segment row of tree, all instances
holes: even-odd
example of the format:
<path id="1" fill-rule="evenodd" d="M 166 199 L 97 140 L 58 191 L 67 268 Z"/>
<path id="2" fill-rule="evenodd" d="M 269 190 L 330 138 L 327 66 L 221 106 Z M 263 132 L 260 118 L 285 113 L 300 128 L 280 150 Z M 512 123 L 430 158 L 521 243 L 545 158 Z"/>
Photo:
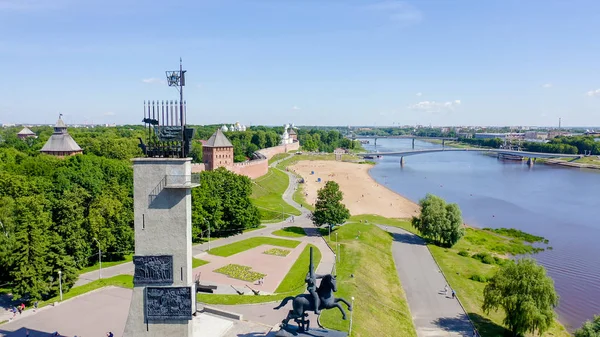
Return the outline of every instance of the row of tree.
<path id="1" fill-rule="evenodd" d="M 23 140 L 17 138 L 15 130 L 0 129 L 0 284 L 9 286 L 17 298 L 42 299 L 56 295 L 58 291 L 58 270 L 62 273 L 63 289 L 68 289 L 77 279 L 78 269 L 95 264 L 98 260 L 98 248 L 102 250 L 102 261 L 121 260 L 133 251 L 133 171 L 130 159 L 141 155 L 136 138 L 144 135 L 144 128 L 75 128 L 68 130 L 84 150 L 84 154 L 61 159 L 38 152 L 53 130 L 41 131 L 38 139 L 31 138 Z M 202 185 L 193 190 L 192 199 L 193 228 L 196 240 L 206 234 L 206 230 L 210 225 L 214 236 L 235 234 L 259 224 L 258 209 L 250 203 L 251 179 L 222 170 L 201 173 Z"/>
<path id="2" fill-rule="evenodd" d="M 331 130 L 327 131 L 318 129 L 300 129 L 298 132 L 298 139 L 302 148 L 306 151 L 333 152 L 336 148 L 351 149 L 361 149 L 361 144 L 343 136 L 343 134 L 336 130 Z"/>
<path id="3" fill-rule="evenodd" d="M 546 143 L 536 142 L 521 142 L 522 149 L 526 151 L 551 153 L 574 154 L 585 154 L 600 155 L 600 142 L 596 141 L 593 136 L 559 136 Z M 473 145 L 494 148 L 499 148 L 504 144 L 504 140 L 497 138 L 488 139 L 470 138 L 460 138 L 461 142 Z"/>

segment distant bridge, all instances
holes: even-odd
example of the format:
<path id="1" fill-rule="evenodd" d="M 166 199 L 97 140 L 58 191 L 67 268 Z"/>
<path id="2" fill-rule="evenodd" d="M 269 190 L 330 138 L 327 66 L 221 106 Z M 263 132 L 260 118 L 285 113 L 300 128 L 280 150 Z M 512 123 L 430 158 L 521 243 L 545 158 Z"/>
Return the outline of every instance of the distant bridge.
<path id="1" fill-rule="evenodd" d="M 499 149 L 468 148 L 467 148 L 439 148 L 435 149 L 410 150 L 389 152 L 380 152 L 362 153 L 356 154 L 361 157 L 372 156 L 400 156 L 401 158 L 400 162 L 404 165 L 404 157 L 407 156 L 431 153 L 444 152 L 465 152 L 467 151 L 489 153 L 494 153 L 500 156 L 520 157 L 521 159 L 525 157 L 529 159 L 528 164 L 533 165 L 536 158 L 581 158 L 582 155 L 551 153 L 544 153 L 523 151 Z"/>
<path id="2" fill-rule="evenodd" d="M 374 139 L 374 145 L 377 146 L 377 139 L 412 139 L 412 147 L 414 150 L 415 139 L 420 140 L 441 140 L 444 147 L 446 141 L 455 141 L 459 139 L 456 137 L 434 137 L 410 135 L 401 135 L 379 136 L 363 136 L 353 135 L 346 137 L 354 140 L 359 139 Z"/>

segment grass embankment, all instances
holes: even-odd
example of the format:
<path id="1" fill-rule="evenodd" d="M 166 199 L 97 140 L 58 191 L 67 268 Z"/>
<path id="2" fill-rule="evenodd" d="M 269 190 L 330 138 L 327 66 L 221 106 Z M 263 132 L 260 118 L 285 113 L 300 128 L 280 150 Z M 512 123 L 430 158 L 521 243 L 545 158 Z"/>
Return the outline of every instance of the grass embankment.
<path id="1" fill-rule="evenodd" d="M 117 265 L 129 262 L 131 262 L 133 258 L 133 254 L 130 254 L 126 255 L 124 260 L 118 261 L 112 261 L 102 262 L 102 267 L 105 268 L 111 267 Z M 79 271 L 79 274 L 82 274 L 97 270 L 99 269 L 99 263 L 94 264 L 94 265 L 83 268 Z"/>
<path id="2" fill-rule="evenodd" d="M 286 173 L 276 169 L 270 168 L 267 174 L 254 180 L 253 188 L 251 197 L 252 203 L 259 208 L 262 221 L 273 222 L 283 221 L 283 218 L 292 215 L 301 215 L 300 211 L 285 202 L 282 197 L 289 184 L 289 179 Z"/>
<path id="3" fill-rule="evenodd" d="M 512 255 L 533 253 L 536 249 L 523 240 L 532 240 L 539 241 L 544 239 L 518 231 L 502 229 L 497 230 L 500 234 L 486 230 L 471 228 L 467 228 L 464 236 L 453 248 L 442 248 L 428 243 L 430 251 L 444 273 L 451 288 L 455 289 L 470 318 L 476 325 L 482 336 L 502 336 L 504 332 L 502 321 L 504 317 L 504 312 L 491 312 L 487 316 L 481 308 L 483 301 L 483 290 L 485 286 L 485 281 L 493 276 L 499 267 L 496 259 L 485 258 L 485 256 L 500 258 Z M 366 220 L 370 223 L 399 227 L 415 234 L 419 234 L 407 220 L 399 220 L 370 215 L 353 216 L 351 220 Z M 543 336 L 570 336 L 557 320 L 555 325 Z M 480 279 L 484 282 L 476 281 L 470 278 Z M 485 260 L 491 264 L 486 264 L 480 260 Z"/>
<path id="4" fill-rule="evenodd" d="M 269 245 L 278 246 L 286 248 L 293 248 L 297 247 L 300 243 L 300 241 L 291 240 L 274 238 L 268 237 L 253 237 L 255 238 L 250 238 L 233 243 L 223 246 L 211 249 L 209 252 L 210 254 L 224 257 L 228 257 L 241 252 L 263 245 Z"/>
<path id="5" fill-rule="evenodd" d="M 314 261 L 315 268 L 317 268 L 321 259 L 321 253 L 318 248 L 312 245 L 307 245 L 299 257 L 289 271 L 276 290 L 277 293 L 272 295 L 250 296 L 231 295 L 211 294 L 197 294 L 197 301 L 207 304 L 220 304 L 225 305 L 248 304 L 264 303 L 276 301 L 279 301 L 288 296 L 295 296 L 304 292 L 305 288 L 304 280 L 309 262 L 309 247 L 313 247 Z"/>
<path id="6" fill-rule="evenodd" d="M 384 231 L 370 224 L 350 223 L 337 228 L 341 260 L 336 266 L 338 291 L 335 296 L 351 301 L 351 297 L 355 296 L 352 336 L 416 336 L 415 330 L 404 291 L 398 278 L 391 251 L 392 238 Z M 326 326 L 333 329 L 348 331 L 349 321 L 340 320 L 340 314 L 337 309 L 323 311 L 321 322 Z M 334 241 L 329 244 L 335 249 Z M 359 231 L 361 235 L 356 239 Z"/>
<path id="7" fill-rule="evenodd" d="M 299 227 L 291 226 L 293 227 L 287 227 L 283 229 L 277 230 L 272 233 L 273 235 L 285 237 L 302 237 L 306 236 L 306 234 L 303 228 Z"/>
<path id="8" fill-rule="evenodd" d="M 276 161 L 284 159 L 291 154 L 287 153 L 278 153 L 280 154 L 276 154 L 268 160 L 268 163 L 269 165 Z"/>

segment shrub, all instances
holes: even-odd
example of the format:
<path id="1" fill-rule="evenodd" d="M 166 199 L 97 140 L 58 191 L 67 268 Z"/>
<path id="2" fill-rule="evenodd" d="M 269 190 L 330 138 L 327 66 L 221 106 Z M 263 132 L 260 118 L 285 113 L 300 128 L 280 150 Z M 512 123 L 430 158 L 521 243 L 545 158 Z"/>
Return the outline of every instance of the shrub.
<path id="1" fill-rule="evenodd" d="M 470 276 L 470 279 L 477 282 L 486 283 L 488 281 L 487 277 L 477 274 Z"/>
<path id="2" fill-rule="evenodd" d="M 493 256 L 492 256 L 488 253 L 478 253 L 476 254 L 475 254 L 471 257 L 473 258 L 480 261 L 485 264 L 495 264 L 496 262 Z"/>
<path id="3" fill-rule="evenodd" d="M 469 256 L 469 252 L 468 252 L 464 250 L 460 250 L 462 251 L 458 252 L 458 255 L 465 257 L 468 257 Z"/>

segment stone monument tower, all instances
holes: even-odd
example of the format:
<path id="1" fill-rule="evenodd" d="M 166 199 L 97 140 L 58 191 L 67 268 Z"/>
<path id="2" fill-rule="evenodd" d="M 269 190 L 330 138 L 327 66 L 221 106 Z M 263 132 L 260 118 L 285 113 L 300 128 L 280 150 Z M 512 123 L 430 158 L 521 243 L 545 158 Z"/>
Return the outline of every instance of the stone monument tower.
<path id="1" fill-rule="evenodd" d="M 185 128 L 185 106 L 182 101 L 173 103 L 156 101 L 144 106 L 144 121 L 147 125 L 147 145 L 140 140 L 140 146 L 147 157 L 133 159 L 134 179 L 134 225 L 135 229 L 134 286 L 124 337 L 160 337 L 169 336 L 188 337 L 193 335 L 192 326 L 192 316 L 195 311 L 195 288 L 192 276 L 191 199 L 191 188 L 199 186 L 199 182 L 191 174 L 191 158 L 187 158 L 194 129 Z M 170 85 L 177 85 L 181 91 L 184 84 L 183 76 L 185 72 L 180 68 L 180 72 L 166 72 Z"/>

